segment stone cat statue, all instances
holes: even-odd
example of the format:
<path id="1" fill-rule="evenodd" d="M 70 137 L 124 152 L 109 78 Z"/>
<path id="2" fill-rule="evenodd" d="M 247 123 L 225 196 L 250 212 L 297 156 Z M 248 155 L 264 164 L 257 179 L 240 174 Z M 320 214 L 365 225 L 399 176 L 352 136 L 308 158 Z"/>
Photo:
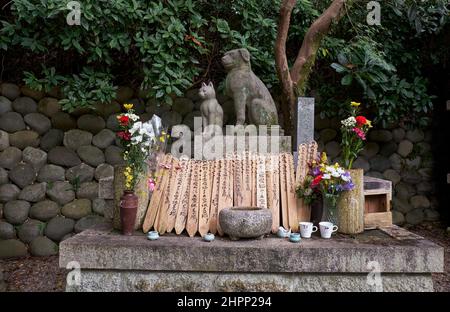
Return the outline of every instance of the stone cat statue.
<path id="1" fill-rule="evenodd" d="M 203 134 L 205 141 L 209 140 L 216 134 L 221 134 L 223 125 L 223 110 L 216 98 L 215 90 L 211 81 L 209 84 L 202 83 L 202 85 L 199 91 L 199 96 L 202 100 L 200 107 L 200 110 L 202 115 L 204 130 Z M 219 130 L 220 129 L 220 133 L 217 133 Z"/>
<path id="2" fill-rule="evenodd" d="M 228 73 L 226 79 L 226 91 L 227 95 L 233 98 L 236 112 L 236 125 L 244 125 L 246 117 L 246 111 L 249 118 L 249 124 L 260 125 L 278 125 L 278 120 L 277 109 L 273 99 L 267 88 L 264 84 L 254 73 L 251 68 L 250 57 L 250 52 L 246 49 L 236 49 L 226 52 L 222 59 L 222 63 Z"/>

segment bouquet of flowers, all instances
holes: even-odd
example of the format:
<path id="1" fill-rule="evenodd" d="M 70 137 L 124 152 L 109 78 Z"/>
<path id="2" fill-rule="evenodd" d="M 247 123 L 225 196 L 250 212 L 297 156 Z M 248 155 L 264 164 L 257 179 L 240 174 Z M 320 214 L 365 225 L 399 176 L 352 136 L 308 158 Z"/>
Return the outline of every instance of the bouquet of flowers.
<path id="1" fill-rule="evenodd" d="M 126 179 L 125 184 L 127 190 L 134 190 L 140 176 L 145 172 L 148 160 L 156 151 L 163 150 L 168 136 L 162 127 L 161 120 L 158 116 L 154 115 L 150 121 L 146 122 L 141 122 L 139 116 L 134 113 L 133 104 L 124 104 L 124 108 L 126 109 L 126 113 L 117 116 L 120 129 L 117 134 L 124 149 L 123 157 L 126 163 L 126 167 L 124 173 Z M 154 189 L 156 182 L 154 177 L 150 177 L 148 182 L 150 190 Z"/>
<path id="2" fill-rule="evenodd" d="M 363 116 L 358 115 L 358 110 L 361 103 L 355 102 L 351 102 L 351 116 L 341 121 L 341 126 L 342 140 L 341 144 L 342 150 L 342 156 L 344 164 L 347 169 L 351 169 L 354 161 L 358 156 L 364 145 L 364 141 L 366 140 L 366 135 L 368 131 L 372 126 L 370 120 Z"/>
<path id="3" fill-rule="evenodd" d="M 324 204 L 327 203 L 327 213 L 331 215 L 331 217 L 326 218 L 330 220 L 337 215 L 335 211 L 338 197 L 342 192 L 352 190 L 354 186 L 349 172 L 345 170 L 337 163 L 333 165 L 328 164 L 328 160 L 326 154 L 322 153 L 321 157 L 309 164 L 310 168 L 309 172 L 304 181 L 303 185 L 299 185 L 296 190 L 297 195 L 299 198 L 303 198 L 306 204 L 310 204 L 321 197 L 323 198 Z"/>

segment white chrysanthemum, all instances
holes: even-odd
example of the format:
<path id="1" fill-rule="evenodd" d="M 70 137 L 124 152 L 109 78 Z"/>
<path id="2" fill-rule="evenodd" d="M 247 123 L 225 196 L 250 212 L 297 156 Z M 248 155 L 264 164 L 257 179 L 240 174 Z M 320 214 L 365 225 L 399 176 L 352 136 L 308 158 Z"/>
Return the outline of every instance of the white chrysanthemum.
<path id="1" fill-rule="evenodd" d="M 126 113 L 128 114 L 124 114 L 132 120 L 132 121 L 136 121 L 140 119 L 138 115 L 129 113 Z"/>
<path id="2" fill-rule="evenodd" d="M 344 127 L 351 128 L 355 127 L 356 125 L 356 121 L 355 117 L 352 116 L 346 119 L 341 121 L 341 123 Z"/>
<path id="3" fill-rule="evenodd" d="M 323 174 L 322 179 L 328 180 L 331 179 L 331 175 L 327 173 L 325 174 Z"/>
<path id="4" fill-rule="evenodd" d="M 129 131 L 132 135 L 139 131 L 142 125 L 142 122 L 136 122 L 136 124 L 135 122 Z"/>
<path id="5" fill-rule="evenodd" d="M 333 177 L 338 178 L 342 175 L 336 170 L 334 170 L 331 174 Z"/>

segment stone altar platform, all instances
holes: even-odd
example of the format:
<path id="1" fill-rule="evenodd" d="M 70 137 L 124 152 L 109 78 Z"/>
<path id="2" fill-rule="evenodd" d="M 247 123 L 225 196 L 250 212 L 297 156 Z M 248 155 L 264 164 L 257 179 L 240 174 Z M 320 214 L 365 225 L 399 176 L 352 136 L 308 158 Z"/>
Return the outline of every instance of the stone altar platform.
<path id="1" fill-rule="evenodd" d="M 101 226 L 81 233 L 62 242 L 60 246 L 60 266 L 65 268 L 70 261 L 77 261 L 81 267 L 81 284 L 67 287 L 67 291 L 321 291 L 433 291 L 431 272 L 443 272 L 444 248 L 396 226 L 369 231 L 354 237 L 337 234 L 328 240 L 320 238 L 317 234 L 310 239 L 304 239 L 298 244 L 271 235 L 261 240 L 249 240 L 231 241 L 227 238 L 218 238 L 209 244 L 198 237 L 192 238 L 167 234 L 155 241 L 149 241 L 144 234 L 136 232 L 135 236 L 123 236 L 108 226 Z M 379 267 L 380 276 L 376 271 Z"/>

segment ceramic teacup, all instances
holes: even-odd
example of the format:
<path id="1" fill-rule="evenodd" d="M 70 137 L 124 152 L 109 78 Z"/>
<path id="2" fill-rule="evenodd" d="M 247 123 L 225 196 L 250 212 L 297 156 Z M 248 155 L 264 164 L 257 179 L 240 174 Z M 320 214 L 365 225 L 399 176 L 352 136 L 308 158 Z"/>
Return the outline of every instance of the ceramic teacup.
<path id="1" fill-rule="evenodd" d="M 300 233 L 291 233 L 289 236 L 289 240 L 292 242 L 296 243 L 300 241 L 301 239 Z"/>
<path id="2" fill-rule="evenodd" d="M 332 233 L 336 232 L 338 229 L 338 227 L 332 223 L 330 222 L 320 222 L 319 224 L 321 236 L 323 238 L 330 238 Z"/>
<path id="3" fill-rule="evenodd" d="M 314 226 L 312 222 L 300 222 L 299 224 L 301 236 L 303 238 L 310 238 L 312 233 L 316 232 L 318 230 L 317 226 Z"/>
<path id="4" fill-rule="evenodd" d="M 148 231 L 147 238 L 150 240 L 157 240 L 159 237 L 159 233 L 156 231 L 150 231 L 149 233 Z"/>
<path id="5" fill-rule="evenodd" d="M 289 237 L 290 233 L 291 235 L 291 231 L 289 228 L 289 231 L 285 229 L 283 228 L 285 227 L 280 226 L 277 232 L 277 236 L 281 238 L 285 238 Z"/>
<path id="6" fill-rule="evenodd" d="M 208 233 L 204 235 L 203 238 L 204 241 L 209 242 L 213 241 L 215 238 L 214 234 L 210 233 Z"/>

